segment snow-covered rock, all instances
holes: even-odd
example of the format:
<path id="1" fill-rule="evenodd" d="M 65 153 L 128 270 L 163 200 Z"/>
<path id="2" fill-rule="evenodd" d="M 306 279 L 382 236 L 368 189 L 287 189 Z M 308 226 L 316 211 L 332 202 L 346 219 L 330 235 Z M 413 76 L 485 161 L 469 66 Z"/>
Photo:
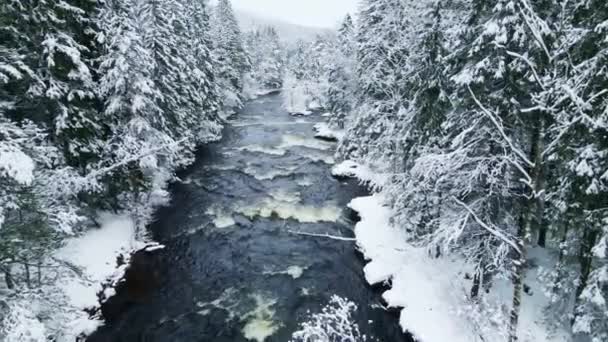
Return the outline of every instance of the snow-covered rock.
<path id="1" fill-rule="evenodd" d="M 315 137 L 320 139 L 332 141 L 340 141 L 344 136 L 346 131 L 331 128 L 327 123 L 317 123 L 313 128 L 315 132 Z"/>
<path id="2" fill-rule="evenodd" d="M 381 188 L 388 181 L 389 175 L 377 172 L 368 166 L 360 164 L 351 160 L 346 160 L 333 167 L 331 172 L 334 177 L 341 178 L 358 178 L 362 183 L 367 184 L 373 187 Z"/>

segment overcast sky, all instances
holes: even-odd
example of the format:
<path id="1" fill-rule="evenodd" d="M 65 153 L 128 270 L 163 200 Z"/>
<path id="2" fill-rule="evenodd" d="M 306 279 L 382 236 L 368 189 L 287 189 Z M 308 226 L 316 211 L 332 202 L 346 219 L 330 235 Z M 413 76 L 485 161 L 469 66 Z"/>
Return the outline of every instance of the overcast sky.
<path id="1" fill-rule="evenodd" d="M 347 13 L 355 14 L 359 0 L 232 0 L 233 7 L 262 15 L 284 20 L 292 23 L 310 26 L 325 27 L 333 27 L 344 18 Z"/>

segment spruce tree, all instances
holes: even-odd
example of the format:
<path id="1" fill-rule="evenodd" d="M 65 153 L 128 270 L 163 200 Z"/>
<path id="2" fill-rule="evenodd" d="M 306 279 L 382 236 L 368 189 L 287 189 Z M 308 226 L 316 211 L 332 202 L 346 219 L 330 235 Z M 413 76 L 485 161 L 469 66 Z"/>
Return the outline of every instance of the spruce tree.
<path id="1" fill-rule="evenodd" d="M 220 0 L 216 6 L 212 24 L 213 34 L 213 55 L 216 65 L 216 74 L 220 87 L 223 91 L 223 102 L 225 107 L 239 109 L 242 105 L 243 77 L 250 67 L 248 57 L 245 51 L 238 22 L 235 17 L 231 4 L 229 0 Z"/>
<path id="2" fill-rule="evenodd" d="M 344 129 L 345 122 L 347 114 L 352 110 L 354 99 L 354 70 L 355 58 L 354 54 L 355 48 L 355 30 L 354 23 L 351 16 L 347 15 L 340 27 L 338 31 L 337 42 L 338 46 L 331 64 L 328 76 L 328 93 L 327 95 L 328 109 L 332 115 L 329 122 L 331 126 L 334 126 L 340 129 Z"/>

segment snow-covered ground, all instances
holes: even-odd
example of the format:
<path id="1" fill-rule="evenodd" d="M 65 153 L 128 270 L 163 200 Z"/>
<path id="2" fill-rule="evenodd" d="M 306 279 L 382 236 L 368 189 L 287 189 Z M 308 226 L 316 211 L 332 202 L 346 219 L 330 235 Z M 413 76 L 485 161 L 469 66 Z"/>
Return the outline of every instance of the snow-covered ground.
<path id="1" fill-rule="evenodd" d="M 130 255 L 133 251 L 146 247 L 145 243 L 137 238 L 135 222 L 129 217 L 106 214 L 101 214 L 100 219 L 100 228 L 91 230 L 80 236 L 69 239 L 63 247 L 54 253 L 52 259 L 57 265 L 57 280 L 50 285 L 45 285 L 41 293 L 47 294 L 42 297 L 34 293 L 19 293 L 11 303 L 8 323 L 0 333 L 0 339 L 9 342 L 46 342 L 49 335 L 54 336 L 56 342 L 74 342 L 78 336 L 90 334 L 103 322 L 98 315 L 91 317 L 89 313 L 96 310 L 100 305 L 100 301 L 114 294 L 113 286 L 121 279 L 128 265 Z M 148 248 L 154 249 L 163 247 L 155 244 L 148 244 Z M 121 265 L 118 264 L 118 258 L 122 256 Z"/>
<path id="2" fill-rule="evenodd" d="M 380 188 L 389 180 L 389 175 L 384 173 L 379 172 L 366 165 L 362 165 L 356 162 L 350 160 L 346 160 L 333 167 L 331 172 L 334 177 L 340 177 L 355 178 L 364 184 L 366 184 L 374 188 Z"/>
<path id="3" fill-rule="evenodd" d="M 345 131 L 331 128 L 328 124 L 323 122 L 324 123 L 318 123 L 314 126 L 315 136 L 317 138 L 327 140 L 338 141 L 342 140 L 345 134 Z"/>
<path id="4" fill-rule="evenodd" d="M 409 244 L 406 231 L 391 224 L 392 210 L 387 204 L 382 193 L 353 199 L 348 206 L 358 212 L 361 219 L 354 229 L 358 247 L 364 255 L 367 263 L 364 269 L 366 280 L 371 284 L 390 284 L 390 289 L 383 293 L 383 297 L 389 307 L 400 309 L 400 323 L 403 329 L 411 333 L 421 342 L 445 342 L 506 341 L 506 330 L 512 291 L 511 282 L 507 279 L 496 279 L 490 293 L 483 296 L 480 303 L 472 303 L 468 296 L 472 284 L 466 275 L 472 268 L 457 257 L 433 258 L 427 250 Z M 519 330 L 520 341 L 535 342 L 564 342 L 572 340 L 568 334 L 554 329 L 545 319 L 544 310 L 548 301 L 537 279 L 541 267 L 529 269 L 525 282 L 531 290 L 522 305 Z M 349 160 L 336 166 L 333 175 L 356 177 L 362 181 L 379 185 L 387 180 L 387 176 L 375 174 L 369 167 L 359 165 Z M 535 249 L 530 253 L 538 266 L 551 262 L 551 257 L 545 250 Z"/>
<path id="5" fill-rule="evenodd" d="M 118 281 L 124 273 L 131 252 L 145 247 L 144 241 L 137 241 L 135 225 L 132 219 L 126 216 L 118 216 L 107 214 L 101 214 L 101 228 L 92 230 L 80 237 L 76 237 L 68 240 L 67 244 L 56 253 L 55 258 L 61 262 L 76 266 L 82 271 L 82 275 L 77 277 L 68 277 L 59 281 L 59 285 L 69 298 L 70 305 L 81 310 L 98 306 L 99 302 L 97 295 L 103 288 L 104 283 Z M 106 298 L 112 295 L 113 288 L 107 288 L 104 294 Z M 118 267 L 117 258 L 123 256 L 123 264 Z"/>

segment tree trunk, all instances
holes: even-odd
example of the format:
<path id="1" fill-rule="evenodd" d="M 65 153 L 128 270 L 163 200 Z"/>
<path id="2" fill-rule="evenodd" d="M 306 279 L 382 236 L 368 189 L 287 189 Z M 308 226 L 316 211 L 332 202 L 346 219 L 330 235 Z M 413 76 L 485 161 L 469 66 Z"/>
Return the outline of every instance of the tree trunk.
<path id="1" fill-rule="evenodd" d="M 513 284 L 513 290 L 512 307 L 510 315 L 509 330 L 509 342 L 515 342 L 518 340 L 517 331 L 523 291 L 527 257 L 527 240 L 532 231 L 532 222 L 538 217 L 540 210 L 544 210 L 544 206 L 541 208 L 538 207 L 539 201 L 543 199 L 541 194 L 544 187 L 542 172 L 544 165 L 542 156 L 544 124 L 539 112 L 531 134 L 531 146 L 530 155 L 534 165 L 529 168 L 531 183 L 529 186 L 529 198 L 523 206 L 517 237 L 517 243 L 520 250 L 514 262 L 512 278 Z"/>
<path id="2" fill-rule="evenodd" d="M 14 280 L 13 280 L 10 268 L 10 266 L 7 267 L 3 269 L 5 281 L 7 288 L 11 290 L 15 288 Z"/>
<path id="3" fill-rule="evenodd" d="M 42 285 L 41 267 L 41 262 L 39 261 L 37 265 L 37 279 L 38 287 L 41 287 Z"/>
<path id="4" fill-rule="evenodd" d="M 23 263 L 25 271 L 26 283 L 28 288 L 32 288 L 31 284 L 31 280 L 29 264 L 26 262 Z"/>
<path id="5" fill-rule="evenodd" d="M 566 253 L 566 248 L 563 246 L 567 239 L 570 223 L 567 217 L 564 229 L 563 234 L 560 240 L 558 261 L 556 269 L 558 273 L 557 273 L 556 277 L 553 282 L 552 291 L 553 295 L 557 294 L 557 292 L 564 276 L 564 272 L 562 268 L 564 267 L 564 260 Z"/>
<path id="6" fill-rule="evenodd" d="M 548 230 L 546 225 L 541 225 L 539 231 L 537 245 L 544 248 L 546 247 L 547 229 Z"/>
<path id="7" fill-rule="evenodd" d="M 474 274 L 473 280 L 473 284 L 471 288 L 471 299 L 476 300 L 479 296 L 480 290 L 482 286 L 484 280 L 484 276 L 485 272 L 484 268 L 480 266 L 480 269 L 476 270 Z"/>
<path id="8" fill-rule="evenodd" d="M 537 192 L 536 205 L 536 222 L 538 234 L 538 238 L 537 242 L 538 246 L 545 248 L 546 246 L 547 236 L 549 227 L 548 223 L 545 219 L 544 213 L 545 207 L 545 198 L 544 193 L 538 194 Z M 543 168 L 541 164 L 538 171 L 537 188 L 543 190 L 545 189 L 545 174 Z M 543 148 L 541 146 L 539 149 Z"/>
<path id="9" fill-rule="evenodd" d="M 592 250 L 595 245 L 598 235 L 598 231 L 594 229 L 585 229 L 579 253 L 580 274 L 578 283 L 575 294 L 575 300 L 573 317 L 571 322 L 573 323 L 577 316 L 576 310 L 582 293 L 587 285 L 589 276 L 591 272 L 592 268 L 593 255 Z"/>
<path id="10" fill-rule="evenodd" d="M 526 241 L 527 231 L 529 231 L 530 213 L 525 218 L 521 220 L 518 231 L 518 239 L 517 243 L 520 250 L 517 259 L 514 260 L 512 279 L 513 283 L 513 291 L 512 306 L 510 314 L 509 331 L 509 342 L 515 342 L 518 340 L 517 331 L 524 282 L 526 261 L 527 256 L 526 253 Z"/>
<path id="11" fill-rule="evenodd" d="M 542 153 L 544 149 L 544 122 L 542 117 L 538 117 L 531 133 L 531 149 L 530 154 L 535 164 L 531 177 L 533 177 L 534 185 L 534 205 L 536 210 L 534 220 L 534 227 L 538 234 L 537 244 L 542 247 L 546 246 L 548 227 L 544 219 L 545 199 L 543 192 L 545 185 L 545 175 L 544 164 L 542 158 Z M 530 210 L 534 209 L 531 205 Z"/>

